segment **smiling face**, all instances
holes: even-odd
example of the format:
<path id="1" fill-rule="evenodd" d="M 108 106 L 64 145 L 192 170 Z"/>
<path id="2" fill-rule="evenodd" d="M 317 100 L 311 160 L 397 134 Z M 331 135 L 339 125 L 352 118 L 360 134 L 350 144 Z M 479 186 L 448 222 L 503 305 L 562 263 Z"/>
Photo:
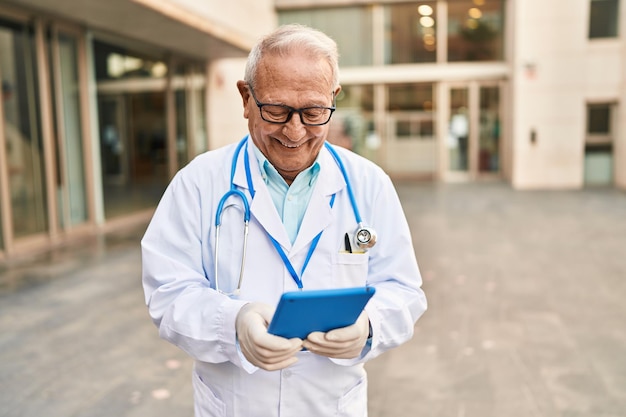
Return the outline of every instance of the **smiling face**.
<path id="1" fill-rule="evenodd" d="M 310 57 L 306 54 L 297 52 L 287 56 L 269 55 L 264 56 L 259 63 L 253 88 L 257 99 L 262 103 L 281 104 L 297 108 L 316 106 L 332 107 L 334 91 L 335 95 L 340 91 L 340 87 L 333 88 L 331 66 L 323 59 Z M 243 99 L 244 109 L 244 117 L 248 119 L 248 126 L 251 138 L 259 149 L 289 184 L 302 171 L 312 165 L 325 141 L 329 131 L 329 124 L 318 126 L 306 126 L 302 124 L 298 114 L 294 113 L 286 124 L 275 124 L 267 122 L 262 119 L 257 105 L 244 81 L 239 81 L 237 85 Z"/>

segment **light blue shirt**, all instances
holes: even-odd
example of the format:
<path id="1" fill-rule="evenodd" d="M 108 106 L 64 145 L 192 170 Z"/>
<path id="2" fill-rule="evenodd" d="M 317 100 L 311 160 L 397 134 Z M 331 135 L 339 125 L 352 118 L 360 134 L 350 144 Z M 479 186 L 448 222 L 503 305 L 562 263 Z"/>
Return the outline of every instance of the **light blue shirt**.
<path id="1" fill-rule="evenodd" d="M 320 167 L 317 160 L 310 167 L 299 173 L 290 186 L 285 181 L 275 168 L 252 142 L 250 141 L 253 150 L 259 162 L 262 176 L 267 186 L 275 206 L 289 236 L 291 243 L 294 243 L 304 216 L 320 171 Z"/>

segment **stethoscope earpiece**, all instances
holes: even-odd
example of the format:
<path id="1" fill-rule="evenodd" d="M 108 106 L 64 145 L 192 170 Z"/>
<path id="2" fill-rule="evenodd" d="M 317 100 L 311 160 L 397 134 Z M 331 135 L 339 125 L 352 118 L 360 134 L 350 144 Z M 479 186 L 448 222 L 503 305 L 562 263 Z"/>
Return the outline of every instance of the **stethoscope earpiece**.
<path id="1" fill-rule="evenodd" d="M 375 230 L 369 227 L 365 227 L 361 225 L 359 225 L 356 231 L 355 236 L 355 242 L 357 246 L 361 249 L 368 249 L 374 246 L 377 240 L 377 234 Z"/>

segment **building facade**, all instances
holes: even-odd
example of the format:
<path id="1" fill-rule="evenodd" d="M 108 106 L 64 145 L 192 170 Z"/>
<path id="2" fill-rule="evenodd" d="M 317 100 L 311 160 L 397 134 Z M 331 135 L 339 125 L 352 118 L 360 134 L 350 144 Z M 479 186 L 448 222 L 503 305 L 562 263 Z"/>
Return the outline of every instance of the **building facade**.
<path id="1" fill-rule="evenodd" d="M 239 140 L 247 131 L 236 83 L 243 75 L 246 54 L 257 38 L 281 23 L 297 22 L 317 27 L 332 36 L 340 45 L 340 80 L 343 88 L 332 123 L 332 140 L 377 162 L 393 177 L 447 182 L 503 179 L 519 189 L 576 189 L 595 185 L 626 189 L 626 7 L 617 0 L 449 0 L 408 1 L 366 0 L 234 0 L 227 3 L 210 0 L 0 0 L 0 74 L 3 98 L 0 104 L 0 263 L 86 235 L 147 220 L 173 174 L 198 153 Z"/>
<path id="2" fill-rule="evenodd" d="M 272 1 L 233 0 L 229 2 L 180 0 L 165 1 L 151 0 L 22 0 L 0 2 L 0 78 L 2 82 L 2 100 L 0 104 L 0 263 L 110 228 L 148 219 L 172 175 L 194 156 L 213 146 L 208 133 L 209 116 L 207 79 L 211 62 L 229 58 L 244 58 L 257 37 L 276 26 L 275 10 Z"/>
<path id="3" fill-rule="evenodd" d="M 332 35 L 340 44 L 343 93 L 338 99 L 339 109 L 335 121 L 343 124 L 338 130 L 347 133 L 355 149 L 379 163 L 393 176 L 427 177 L 445 181 L 470 180 L 497 177 L 507 179 L 515 188 L 579 188 L 592 185 L 608 185 L 626 189 L 626 120 L 624 116 L 626 40 L 623 29 L 626 9 L 618 0 L 450 0 L 412 1 L 276 0 L 280 23 L 297 22 L 317 27 Z"/>

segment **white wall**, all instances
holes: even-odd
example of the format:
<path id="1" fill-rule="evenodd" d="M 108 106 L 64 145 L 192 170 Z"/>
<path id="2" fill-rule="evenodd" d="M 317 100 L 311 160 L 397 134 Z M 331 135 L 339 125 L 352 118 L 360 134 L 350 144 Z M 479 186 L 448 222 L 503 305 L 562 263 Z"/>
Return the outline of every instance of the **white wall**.
<path id="1" fill-rule="evenodd" d="M 208 82 L 208 123 L 209 145 L 211 150 L 240 140 L 247 132 L 247 120 L 243 116 L 243 104 L 235 82 L 244 78 L 245 59 L 220 59 L 209 65 L 207 78 Z"/>
<path id="2" fill-rule="evenodd" d="M 208 64 L 207 71 L 207 102 L 209 149 L 215 149 L 240 140 L 247 132 L 247 120 L 243 118 L 243 106 L 241 97 L 237 89 L 236 82 L 244 78 L 245 59 L 219 59 Z M 250 48 L 260 38 L 277 27 L 278 21 L 273 0 L 206 0 L 202 1 L 194 0 L 170 0 L 178 5 L 219 23 L 230 30 L 242 33 L 250 40 Z"/>
<path id="3" fill-rule="evenodd" d="M 273 0 L 201 0 L 168 0 L 178 6 L 221 27 L 226 31 L 239 34 L 242 38 L 247 40 L 252 43 L 257 39 L 274 28 L 278 22 Z"/>
<path id="4" fill-rule="evenodd" d="M 589 0 L 515 0 L 512 14 L 514 33 L 512 61 L 513 162 L 512 183 L 515 188 L 580 188 L 583 183 L 584 142 L 586 126 L 586 104 L 590 101 L 618 101 L 622 82 L 623 60 L 620 40 L 589 41 L 587 37 L 589 5 Z M 530 135 L 533 129 L 536 133 L 536 142 L 531 144 Z"/>

